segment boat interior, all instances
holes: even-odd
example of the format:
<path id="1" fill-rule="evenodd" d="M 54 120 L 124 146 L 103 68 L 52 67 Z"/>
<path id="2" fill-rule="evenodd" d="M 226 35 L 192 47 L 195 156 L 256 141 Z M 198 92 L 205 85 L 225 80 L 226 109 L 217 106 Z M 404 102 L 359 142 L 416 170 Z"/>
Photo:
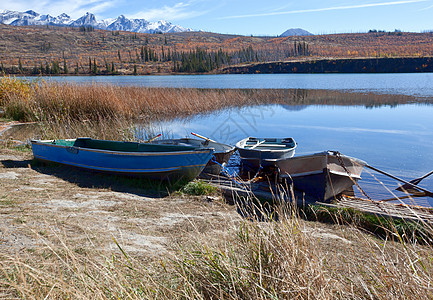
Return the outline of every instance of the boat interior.
<path id="1" fill-rule="evenodd" d="M 76 138 L 78 139 L 64 140 L 55 140 L 47 141 L 47 143 L 63 146 L 70 147 L 74 147 L 94 149 L 111 151 L 128 152 L 161 152 L 184 151 L 188 151 L 196 149 L 195 147 L 183 145 L 175 145 L 153 144 L 133 142 L 119 141 L 98 140 L 89 138 Z"/>
<path id="2" fill-rule="evenodd" d="M 296 145 L 295 141 L 291 138 L 285 138 L 281 139 L 273 138 L 266 138 L 262 139 L 256 138 L 250 138 L 245 141 L 244 148 L 247 149 L 249 148 L 256 149 L 264 148 L 269 149 L 274 149 L 276 150 L 286 148 L 292 148 L 296 146 Z"/>

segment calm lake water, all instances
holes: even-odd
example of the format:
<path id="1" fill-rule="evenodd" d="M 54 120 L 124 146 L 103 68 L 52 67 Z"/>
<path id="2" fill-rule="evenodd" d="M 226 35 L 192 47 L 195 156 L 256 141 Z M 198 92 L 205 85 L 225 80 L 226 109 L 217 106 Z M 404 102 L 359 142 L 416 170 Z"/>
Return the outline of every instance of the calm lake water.
<path id="1" fill-rule="evenodd" d="M 52 77 L 41 77 L 59 81 L 63 81 L 79 83 L 108 83 L 120 85 L 129 85 L 151 87 L 208 88 L 214 88 L 231 89 L 235 88 L 250 89 L 316 89 L 347 90 L 363 92 L 372 92 L 390 94 L 415 95 L 425 97 L 433 97 L 433 73 L 403 73 L 401 74 L 255 74 L 207 75 L 187 75 L 165 76 L 84 76 Z M 33 79 L 36 77 L 27 77 Z"/>
<path id="2" fill-rule="evenodd" d="M 271 105 L 238 109 L 231 109 L 185 120 L 178 120 L 154 124 L 158 130 L 174 137 L 188 136 L 191 130 L 221 142 L 232 144 L 247 136 L 266 137 L 293 137 L 299 144 L 296 155 L 327 150 L 337 150 L 344 154 L 364 160 L 370 164 L 407 180 L 419 177 L 433 169 L 433 104 L 414 103 L 395 106 L 386 105 L 370 107 L 360 106 L 341 106 L 317 105 L 293 106 Z M 433 98 L 433 73 L 419 73 L 417 74 L 287 74 L 245 75 L 193 75 L 171 76 L 139 76 L 53 77 L 52 80 L 82 83 L 111 83 L 119 85 L 154 87 L 219 88 L 224 89 L 238 88 L 247 89 L 319 89 L 381 94 L 414 96 L 414 102 L 424 102 L 428 98 Z M 393 190 L 398 184 L 392 179 L 365 171 L 360 185 L 373 199 L 385 199 L 393 197 L 386 189 Z M 422 181 L 420 185 L 433 191 L 433 175 Z M 433 207 L 433 198 L 418 198 L 417 204 Z"/>
<path id="3" fill-rule="evenodd" d="M 433 105 L 419 104 L 409 104 L 391 107 L 387 106 L 368 108 L 361 106 L 305 106 L 299 107 L 274 105 L 233 109 L 204 116 L 198 116 L 188 120 L 178 120 L 156 124 L 156 128 L 174 137 L 182 137 L 187 136 L 192 132 L 196 132 L 221 142 L 233 144 L 247 136 L 264 137 L 294 137 L 298 144 L 296 155 L 318 152 L 326 150 L 337 150 L 346 155 L 356 157 L 365 161 L 369 164 L 406 180 L 410 180 L 419 177 L 433 169 Z M 374 178 L 367 169 L 363 174 L 363 179 L 360 183 L 361 187 L 374 199 L 385 199 L 393 197 L 376 179 L 380 180 L 388 188 L 392 190 L 398 186 L 395 181 L 374 172 Z M 421 182 L 420 186 L 433 191 L 433 175 Z M 433 198 L 419 198 L 416 203 L 427 206 L 433 206 Z"/>

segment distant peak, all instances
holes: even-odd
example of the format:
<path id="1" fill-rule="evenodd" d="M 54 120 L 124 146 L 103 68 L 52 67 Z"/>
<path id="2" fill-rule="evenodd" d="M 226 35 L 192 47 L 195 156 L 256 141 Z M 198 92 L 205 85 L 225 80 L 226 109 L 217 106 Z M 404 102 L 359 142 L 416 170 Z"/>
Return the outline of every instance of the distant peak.
<path id="1" fill-rule="evenodd" d="M 292 28 L 287 30 L 279 36 L 282 36 L 280 37 L 291 36 L 306 36 L 313 35 L 313 34 L 303 29 L 299 28 Z"/>
<path id="2" fill-rule="evenodd" d="M 27 10 L 29 11 L 25 11 L 25 13 L 35 16 L 38 16 L 39 14 L 32 10 Z"/>

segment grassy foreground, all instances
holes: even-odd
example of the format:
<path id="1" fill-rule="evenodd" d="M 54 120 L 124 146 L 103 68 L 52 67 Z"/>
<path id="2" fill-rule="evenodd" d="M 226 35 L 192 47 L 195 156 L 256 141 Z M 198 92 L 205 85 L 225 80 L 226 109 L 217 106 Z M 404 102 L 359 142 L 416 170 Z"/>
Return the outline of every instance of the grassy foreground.
<path id="1" fill-rule="evenodd" d="M 168 255 L 150 258 L 127 250 L 124 244 L 115 236 L 110 237 L 117 249 L 109 251 L 102 247 L 104 235 L 97 231 L 100 226 L 76 229 L 78 238 L 70 238 L 80 218 L 90 217 L 87 211 L 73 216 L 80 208 L 47 209 L 65 196 L 63 205 L 82 204 L 92 189 L 80 176 L 77 180 L 87 188 L 77 189 L 77 182 L 70 182 L 63 177 L 51 186 L 35 182 L 36 175 L 45 175 L 44 180 L 51 174 L 25 173 L 32 171 L 22 167 L 8 168 L 1 166 L 4 176 L 0 181 L 0 211 L 5 218 L 11 218 L 9 228 L 22 226 L 18 230 L 33 230 L 33 240 L 41 242 L 42 246 L 24 247 L 13 253 L 4 251 L 0 242 L 0 298 L 60 299 L 309 299 L 433 299 L 433 249 L 429 240 L 423 242 L 404 235 L 394 226 L 383 226 L 380 239 L 363 232 L 356 220 L 346 226 L 326 225 L 305 221 L 293 210 L 281 208 L 278 221 L 262 222 L 238 218 L 234 227 L 223 222 L 198 226 L 194 218 L 190 218 L 185 226 L 173 227 L 174 235 L 187 234 L 188 238 L 171 243 Z M 25 121 L 36 121 L 40 123 L 43 137 L 71 137 L 82 135 L 114 139 L 131 139 L 134 121 L 185 116 L 231 107 L 267 103 L 290 104 L 348 104 L 347 96 L 338 93 L 318 91 L 236 90 L 162 89 L 108 86 L 85 86 L 41 82 L 35 83 L 2 77 L 0 87 L 0 105 L 8 118 Z M 143 216 L 150 205 L 150 200 L 137 199 L 138 195 L 124 205 L 120 204 L 126 193 L 122 193 L 112 207 L 103 212 L 128 221 Z M 382 102 L 381 96 L 354 96 L 348 101 L 364 105 L 392 104 L 409 102 L 410 98 L 398 97 Z M 184 193 L 207 194 L 206 186 L 196 184 L 185 188 Z M 154 214 L 159 213 L 163 204 L 167 205 L 167 212 L 173 213 L 173 203 L 166 203 L 162 200 L 155 204 Z M 113 200 L 113 192 L 104 190 L 105 198 L 90 203 L 108 203 Z M 122 230 L 141 229 L 143 223 L 128 223 Z M 37 211 L 49 221 L 54 220 L 53 226 L 45 226 Z M 16 187 L 16 180 L 22 180 L 22 186 Z M 66 186 L 59 193 L 59 182 Z M 329 218 L 342 219 L 338 214 Z M 29 199 L 21 198 L 27 192 Z M 202 197 L 195 200 L 206 202 Z"/>
<path id="2" fill-rule="evenodd" d="M 36 299 L 56 299 L 61 298 L 84 299 L 287 299 L 429 299 L 433 296 L 432 284 L 433 268 L 431 247 L 408 243 L 401 239 L 401 243 L 392 241 L 399 238 L 391 231 L 385 240 L 378 240 L 352 227 L 336 227 L 330 232 L 314 226 L 287 211 L 284 217 L 278 221 L 262 222 L 242 220 L 237 227 L 218 242 L 209 242 L 198 232 L 190 232 L 190 243 L 177 245 L 173 255 L 149 262 L 124 250 L 119 242 L 112 237 L 119 250 L 108 254 L 97 250 L 77 248 L 62 235 L 57 234 L 51 240 L 46 237 L 49 233 L 38 233 L 39 238 L 44 240 L 45 247 L 19 256 L 0 255 L 0 292 L 2 296 Z"/>

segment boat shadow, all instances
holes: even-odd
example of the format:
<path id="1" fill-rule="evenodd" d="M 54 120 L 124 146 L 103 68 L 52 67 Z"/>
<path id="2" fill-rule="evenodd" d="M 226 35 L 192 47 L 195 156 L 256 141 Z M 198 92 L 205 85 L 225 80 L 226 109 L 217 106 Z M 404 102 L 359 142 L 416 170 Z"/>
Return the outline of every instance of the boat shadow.
<path id="1" fill-rule="evenodd" d="M 158 198 L 164 197 L 177 190 L 186 183 L 182 181 L 170 182 L 158 180 L 154 180 L 133 176 L 116 175 L 107 173 L 87 170 L 69 166 L 65 166 L 54 163 L 47 163 L 32 159 L 24 160 L 0 160 L 0 164 L 5 168 L 13 169 L 22 168 L 30 168 L 39 173 L 56 177 L 62 180 L 75 184 L 80 187 L 84 188 L 109 189 L 113 191 L 134 194 L 140 196 Z"/>

